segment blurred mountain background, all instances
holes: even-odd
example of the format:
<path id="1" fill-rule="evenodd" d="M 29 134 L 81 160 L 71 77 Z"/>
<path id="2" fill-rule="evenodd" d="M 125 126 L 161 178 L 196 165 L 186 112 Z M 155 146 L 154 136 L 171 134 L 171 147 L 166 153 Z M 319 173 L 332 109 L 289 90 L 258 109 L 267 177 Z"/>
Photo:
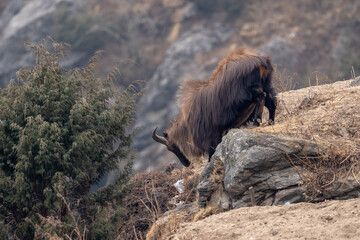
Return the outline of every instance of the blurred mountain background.
<path id="1" fill-rule="evenodd" d="M 291 0 L 287 1 L 279 0 L 266 1 L 262 0 L 219 0 L 213 1 L 197 0 L 52 0 L 0 0 L 0 87 L 5 88 L 11 78 L 15 78 L 16 71 L 25 66 L 34 64 L 31 52 L 24 43 L 38 44 L 48 36 L 58 42 L 66 42 L 71 44 L 71 53 L 63 62 L 63 66 L 69 68 L 84 66 L 96 50 L 105 50 L 97 69 L 99 76 L 109 72 L 116 62 L 121 61 L 121 78 L 117 83 L 124 87 L 135 80 L 144 80 L 143 85 L 146 89 L 138 104 L 136 127 L 141 127 L 134 140 L 134 147 L 140 152 L 134 166 L 137 171 L 163 169 L 171 163 L 179 164 L 175 156 L 151 139 L 151 132 L 158 125 L 160 133 L 167 128 L 169 121 L 177 115 L 178 109 L 175 97 L 179 86 L 185 79 L 208 79 L 220 60 L 230 52 L 242 46 L 263 54 L 270 55 L 277 67 L 277 78 L 279 86 L 288 89 L 332 82 L 351 78 L 360 72 L 360 2 L 355 0 Z"/>

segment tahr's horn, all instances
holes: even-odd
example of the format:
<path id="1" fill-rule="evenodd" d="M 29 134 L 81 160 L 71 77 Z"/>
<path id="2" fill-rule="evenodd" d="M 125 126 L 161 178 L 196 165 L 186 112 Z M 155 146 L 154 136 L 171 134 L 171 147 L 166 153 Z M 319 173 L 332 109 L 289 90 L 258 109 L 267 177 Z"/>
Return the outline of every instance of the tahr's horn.
<path id="1" fill-rule="evenodd" d="M 165 145 L 168 146 L 168 142 L 166 138 L 161 136 L 158 136 L 156 133 L 157 127 L 156 127 L 153 132 L 152 135 L 152 137 L 155 141 Z"/>

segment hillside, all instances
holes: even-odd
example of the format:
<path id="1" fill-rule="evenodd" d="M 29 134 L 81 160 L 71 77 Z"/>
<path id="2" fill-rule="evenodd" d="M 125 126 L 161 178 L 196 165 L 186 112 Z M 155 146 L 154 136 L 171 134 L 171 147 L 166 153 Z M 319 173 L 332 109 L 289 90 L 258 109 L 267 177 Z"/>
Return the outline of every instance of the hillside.
<path id="1" fill-rule="evenodd" d="M 271 1 L 221 0 L 213 1 L 211 5 L 208 0 L 76 0 L 2 0 L 0 4 L 0 87 L 4 89 L 20 68 L 25 69 L 35 63 L 29 47 L 23 43 L 38 44 L 44 40 L 70 43 L 69 55 L 60 63 L 66 70 L 87 65 L 90 57 L 98 50 L 104 50 L 92 77 L 105 76 L 116 62 L 120 63 L 119 73 L 113 81 L 122 89 L 134 81 L 143 94 L 136 102 L 136 122 L 123 131 L 136 132 L 131 149 L 138 153 L 134 163 L 135 174 L 121 196 L 124 209 L 115 205 L 98 213 L 108 221 L 111 217 L 118 224 L 115 229 L 102 226 L 102 218 L 87 216 L 88 220 L 99 220 L 99 228 L 120 239 L 144 239 L 148 232 L 147 239 L 312 239 L 337 238 L 357 239 L 360 234 L 359 190 L 360 182 L 360 79 L 344 81 L 360 74 L 360 42 L 358 38 L 360 31 L 360 1 L 348 0 L 337 1 L 319 0 L 275 0 Z M 163 146 L 153 141 L 150 135 L 156 126 L 159 133 L 166 129 L 179 112 L 179 104 L 176 96 L 179 92 L 179 86 L 187 79 L 208 79 L 220 61 L 232 51 L 243 47 L 248 48 L 258 53 L 270 56 L 276 69 L 274 79 L 279 101 L 274 125 L 267 125 L 267 111 L 260 127 L 243 127 L 252 134 L 263 133 L 306 139 L 322 146 L 326 151 L 308 161 L 302 162 L 307 175 L 292 174 L 302 179 L 291 186 L 304 187 L 307 191 L 296 196 L 303 196 L 307 203 L 290 202 L 284 206 L 259 206 L 275 204 L 275 201 L 259 201 L 257 206 L 240 208 L 222 213 L 223 209 L 207 207 L 201 210 L 198 206 L 199 194 L 197 189 L 203 169 L 208 165 L 208 158 L 191 159 L 192 163 L 189 168 L 183 168 L 176 157 Z M 113 182 L 120 173 L 115 171 L 101 173 L 102 179 L 93 184 L 78 184 L 87 192 Z M 79 203 L 63 201 L 68 208 L 60 213 L 89 214 Z M 53 232 L 46 237 L 57 239 L 57 233 L 51 229 L 66 227 L 55 223 L 50 218 L 43 222 L 41 228 Z M 184 182 L 184 191 L 179 195 L 174 183 Z M 109 159 L 106 148 L 96 146 L 90 149 L 103 151 L 105 159 Z M 86 159 L 87 153 L 74 150 L 74 154 L 81 159 Z M 84 122 L 81 126 L 93 125 L 84 114 L 78 114 L 84 117 Z M 102 121 L 94 119 L 100 130 L 106 130 Z M 342 193 L 325 196 L 331 188 Z M 84 224 L 83 239 L 91 226 Z M 50 183 L 44 177 L 39 175 L 39 183 Z M 222 171 L 214 179 L 222 184 Z M 99 201 L 103 199 L 104 193 L 99 191 L 96 197 Z M 350 178 L 355 188 L 349 189 L 347 182 Z M 112 106 L 113 99 L 107 99 L 105 106 Z M 6 217 L 6 223 L 16 223 L 11 217 Z M 87 107 L 84 112 L 90 113 L 97 112 Z M 113 120 L 115 130 L 121 121 Z M 98 172 L 92 171 L 86 166 L 85 174 Z M 14 191 L 3 180 L 8 192 Z M 131 175 L 130 168 L 125 168 L 126 176 Z M 291 170 L 294 165 L 282 162 Z M 90 146 L 88 141 L 82 141 L 85 147 Z M 5 226 L 0 218 L 0 230 Z M 74 166 L 70 164 L 65 168 L 72 170 Z M 108 194 L 119 193 L 110 189 Z M 95 89 L 95 93 L 102 93 L 101 89 Z M 40 195 L 47 193 L 39 188 Z M 25 198 L 19 197 L 22 202 L 28 202 Z M 120 139 L 114 139 L 109 146 Z M 15 205 L 14 210 L 22 209 Z M 120 158 L 114 158 L 114 164 Z M 269 184 L 260 180 L 263 185 Z M 14 237 L 5 233 L 8 238 Z"/>
<path id="2" fill-rule="evenodd" d="M 219 211 L 215 209 L 208 209 L 200 210 L 193 206 L 188 209 L 174 213 L 157 221 L 148 235 L 149 239 L 221 239 L 327 239 L 331 238 L 340 239 L 356 239 L 360 233 L 359 210 L 360 199 L 340 201 L 332 200 L 320 203 L 308 203 L 292 204 L 284 206 L 261 206 L 240 208 L 208 217 L 208 216 Z M 340 190 L 343 186 L 342 182 L 351 176 L 360 186 L 360 114 L 360 85 L 354 86 L 355 81 L 350 80 L 279 93 L 279 107 L 277 112 L 275 125 L 269 126 L 265 123 L 260 127 L 251 129 L 251 131 L 272 133 L 277 135 L 297 137 L 314 141 L 329 148 L 327 152 L 316 165 L 310 166 L 310 173 L 304 181 L 312 196 L 314 202 L 316 202 L 316 196 L 336 181 L 340 179 Z M 202 170 L 203 163 L 195 163 L 192 167 L 193 174 L 199 174 Z"/>
<path id="3" fill-rule="evenodd" d="M 360 9 L 360 3 L 352 0 L 336 1 L 314 1 L 310 0 L 294 1 L 261 1 L 235 1 L 231 0 L 215 1 L 211 5 L 205 0 L 146 0 L 126 0 L 82 1 L 58 0 L 54 1 L 40 0 L 8 0 L 0 2 L 0 87 L 4 87 L 21 67 L 33 64 L 31 54 L 24 46 L 24 42 L 38 44 L 49 35 L 56 41 L 68 42 L 72 45 L 71 54 L 63 63 L 66 68 L 84 66 L 92 54 L 99 49 L 106 50 L 99 63 L 97 73 L 104 76 L 116 62 L 120 61 L 121 76 L 116 82 L 123 87 L 135 80 L 142 80 L 147 89 L 139 103 L 137 119 L 137 126 L 142 127 L 134 142 L 134 146 L 140 153 L 135 165 L 138 172 L 148 169 L 164 169 L 169 162 L 177 163 L 176 159 L 151 141 L 151 132 L 157 125 L 161 132 L 176 115 L 178 110 L 175 97 L 179 85 L 186 79 L 208 79 L 220 60 L 233 50 L 240 47 L 246 47 L 271 56 L 288 89 L 310 86 L 309 81 L 313 86 L 321 74 L 328 76 L 329 82 L 346 79 L 359 72 L 359 53 L 352 50 L 360 47 L 357 39 L 360 31 L 358 13 Z"/>

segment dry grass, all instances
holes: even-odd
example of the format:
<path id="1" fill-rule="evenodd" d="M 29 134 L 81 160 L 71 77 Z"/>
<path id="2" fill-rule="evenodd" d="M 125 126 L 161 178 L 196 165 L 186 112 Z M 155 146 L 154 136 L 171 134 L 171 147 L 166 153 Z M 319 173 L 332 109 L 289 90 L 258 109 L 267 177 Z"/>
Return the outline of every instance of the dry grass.
<path id="1" fill-rule="evenodd" d="M 197 202 L 198 198 L 197 186 L 200 180 L 200 176 L 203 168 L 208 160 L 205 157 L 200 159 L 192 159 L 192 163 L 190 167 L 186 168 L 179 169 L 175 169 L 171 166 L 166 170 L 169 175 L 169 179 L 171 179 L 172 184 L 178 180 L 183 179 L 184 192 L 177 195 L 176 200 L 178 202 L 183 202 L 183 204 Z M 175 234 L 180 224 L 191 220 L 191 213 L 189 208 L 184 210 L 178 211 L 166 217 L 161 218 L 154 222 L 149 230 L 146 235 L 146 239 L 165 239 L 171 235 Z M 178 239 L 184 240 L 193 239 L 189 236 L 182 236 Z"/>
<path id="2" fill-rule="evenodd" d="M 173 184 L 177 181 L 172 176 L 163 172 L 147 172 L 145 173 L 139 173 L 132 177 L 130 183 L 132 186 L 130 193 L 125 197 L 126 213 L 127 217 L 125 226 L 122 229 L 120 237 L 122 239 L 143 239 L 150 228 L 162 215 L 166 211 L 173 209 L 175 206 L 171 203 L 171 199 L 177 194 L 176 190 Z"/>
<path id="3" fill-rule="evenodd" d="M 161 219 L 161 221 L 156 222 L 151 228 L 149 232 L 147 233 L 146 238 L 148 240 L 156 240 L 163 239 L 164 236 L 169 236 L 175 233 L 177 228 L 178 228 L 181 223 L 185 222 L 185 216 L 181 214 L 173 214 L 168 217 Z"/>
<path id="4" fill-rule="evenodd" d="M 220 213 L 225 211 L 224 209 L 220 208 L 211 207 L 207 207 L 199 210 L 193 217 L 193 221 L 195 222 L 206 218 L 212 215 Z"/>
<path id="5" fill-rule="evenodd" d="M 195 213 L 191 214 L 189 210 L 185 210 L 175 213 L 163 218 L 155 223 L 147 234 L 146 237 L 147 240 L 172 239 L 171 236 L 175 235 L 175 234 L 179 235 L 179 228 L 182 223 L 191 221 L 195 222 L 203 219 L 209 216 L 223 212 L 224 212 L 224 209 L 210 207 L 206 207 L 208 208 L 201 209 Z M 188 235 L 181 235 L 180 231 L 180 237 L 175 239 L 189 240 L 193 238 Z"/>
<path id="6" fill-rule="evenodd" d="M 200 181 L 200 174 L 196 173 L 192 173 L 194 174 L 187 174 L 184 178 L 184 191 L 183 193 L 179 195 L 178 200 L 183 202 L 186 204 L 190 203 L 195 202 L 198 200 L 198 194 L 197 187 Z"/>
<path id="7" fill-rule="evenodd" d="M 277 92 L 285 92 L 287 91 L 296 89 L 296 88 L 298 84 L 295 80 L 297 74 L 295 73 L 291 75 L 287 73 L 289 72 L 285 69 L 284 70 L 280 72 L 275 69 L 274 74 L 274 79 L 276 79 L 276 81 L 274 83 L 274 88 L 275 88 Z M 277 66 L 274 67 L 277 68 Z"/>
<path id="8" fill-rule="evenodd" d="M 360 87 L 349 88 L 350 81 L 345 81 L 327 85 L 323 85 L 280 93 L 278 97 L 279 101 L 276 117 L 276 124 L 272 126 L 264 126 L 254 130 L 257 131 L 272 133 L 276 133 L 285 136 L 289 136 L 310 139 L 328 146 L 335 145 L 359 151 L 360 137 L 360 132 L 358 131 L 360 127 Z"/>
<path id="9" fill-rule="evenodd" d="M 326 147 L 327 151 L 323 154 L 315 159 L 300 159 L 308 172 L 307 176 L 302 176 L 303 180 L 310 190 L 309 192 L 310 198 L 315 198 L 318 193 L 339 179 L 347 179 L 350 175 L 356 179 L 360 179 L 360 87 L 349 88 L 351 80 L 328 84 L 280 93 L 276 119 L 276 124 L 272 126 L 268 126 L 264 125 L 260 128 L 251 129 L 253 131 L 271 133 L 283 136 L 287 136 L 301 138 L 311 140 Z M 326 76 L 316 72 L 317 83 L 329 81 Z"/>
<path id="10" fill-rule="evenodd" d="M 178 169 L 173 170 L 171 173 L 172 178 L 177 179 L 183 179 L 184 181 L 184 192 L 178 196 L 178 201 L 182 201 L 186 204 L 188 203 L 197 202 L 198 198 L 197 185 L 199 184 L 202 171 L 208 161 L 208 157 L 202 157 L 195 159 L 191 159 L 191 163 L 190 167 L 186 168 Z"/>
<path id="11" fill-rule="evenodd" d="M 125 201 L 127 212 L 127 218 L 126 223 L 121 232 L 120 239 L 146 239 L 160 239 L 160 235 L 165 233 L 172 234 L 173 231 L 180 223 L 185 221 L 185 215 L 175 213 L 166 218 L 162 218 L 164 212 L 174 209 L 176 204 L 181 201 L 185 204 L 189 203 L 196 202 L 198 198 L 198 193 L 196 189 L 200 179 L 200 174 L 204 165 L 206 165 L 196 160 L 189 168 L 175 169 L 174 166 L 169 166 L 165 172 L 149 172 L 139 173 L 133 176 L 130 182 L 132 186 L 131 192 L 126 196 Z M 173 185 L 180 179 L 184 179 L 184 192 L 179 194 Z"/>

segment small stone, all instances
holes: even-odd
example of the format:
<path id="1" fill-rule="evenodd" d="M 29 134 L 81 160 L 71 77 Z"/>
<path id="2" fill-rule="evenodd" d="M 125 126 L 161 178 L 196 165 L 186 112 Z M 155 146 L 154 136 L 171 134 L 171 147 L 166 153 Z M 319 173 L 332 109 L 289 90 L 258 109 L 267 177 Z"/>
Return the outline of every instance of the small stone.
<path id="1" fill-rule="evenodd" d="M 349 135 L 349 133 L 346 128 L 342 127 L 343 128 L 340 128 L 339 132 L 342 137 L 348 137 Z"/>
<path id="2" fill-rule="evenodd" d="M 331 216 L 327 216 L 326 215 L 325 220 L 329 221 L 333 220 L 333 217 Z"/>

